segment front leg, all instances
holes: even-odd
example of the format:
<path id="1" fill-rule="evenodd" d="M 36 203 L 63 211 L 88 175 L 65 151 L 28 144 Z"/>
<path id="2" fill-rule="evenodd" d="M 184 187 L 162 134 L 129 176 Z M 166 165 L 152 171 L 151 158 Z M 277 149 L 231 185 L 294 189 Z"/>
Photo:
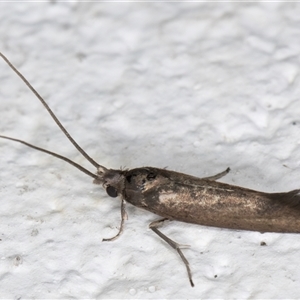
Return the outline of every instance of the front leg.
<path id="1" fill-rule="evenodd" d="M 181 250 L 181 248 L 187 248 L 191 246 L 187 245 L 182 245 L 177 243 L 169 238 L 156 228 L 162 225 L 164 221 L 168 220 L 169 219 L 165 218 L 157 221 L 155 221 L 149 224 L 149 228 L 153 231 L 159 236 L 166 242 L 174 249 L 177 251 L 185 265 L 187 270 L 189 280 L 192 287 L 194 287 L 194 284 L 192 278 L 191 272 L 188 261 L 184 255 Z"/>
<path id="2" fill-rule="evenodd" d="M 104 241 L 112 241 L 116 239 L 122 234 L 124 225 L 125 219 L 127 219 L 127 214 L 125 208 L 126 202 L 123 198 L 121 204 L 121 222 L 119 231 L 114 237 L 110 238 L 105 238 L 101 240 Z"/>

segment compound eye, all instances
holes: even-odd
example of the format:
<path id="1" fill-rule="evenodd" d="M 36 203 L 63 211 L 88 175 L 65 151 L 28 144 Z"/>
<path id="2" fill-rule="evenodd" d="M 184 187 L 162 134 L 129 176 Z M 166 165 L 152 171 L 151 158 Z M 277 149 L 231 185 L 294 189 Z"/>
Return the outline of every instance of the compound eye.
<path id="1" fill-rule="evenodd" d="M 116 188 L 112 186 L 108 186 L 106 189 L 106 191 L 109 196 L 114 198 L 118 196 L 118 192 Z"/>

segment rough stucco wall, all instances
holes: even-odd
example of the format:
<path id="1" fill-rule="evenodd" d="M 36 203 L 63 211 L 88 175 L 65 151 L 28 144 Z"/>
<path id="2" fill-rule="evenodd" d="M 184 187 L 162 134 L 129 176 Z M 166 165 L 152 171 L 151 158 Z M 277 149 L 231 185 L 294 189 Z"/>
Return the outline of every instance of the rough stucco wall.
<path id="1" fill-rule="evenodd" d="M 299 36 L 300 7 L 298 3 L 0 3 L 0 48 L 45 98 L 63 123 L 83 148 L 100 163 L 111 168 L 149 166 L 164 167 L 198 176 L 210 176 L 230 166 L 233 171 L 221 181 L 264 191 L 286 191 L 299 188 L 300 168 L 299 133 L 300 129 Z M 192 246 L 184 251 L 191 264 L 195 288 L 189 286 L 185 268 L 175 253 L 146 227 L 157 216 L 127 205 L 128 219 L 123 236 L 113 243 L 102 243 L 101 239 L 115 234 L 119 222 L 119 201 L 108 197 L 100 187 L 92 185 L 90 179 L 65 163 L 9 141 L 1 140 L 0 223 L 0 297 L 5 298 L 191 298 L 283 298 L 299 297 L 300 272 L 298 266 L 300 235 L 233 231 L 172 222 L 161 230 L 178 242 Z M 38 101 L 5 64 L 0 61 L 0 132 L 61 153 L 92 169 L 61 134 Z"/>

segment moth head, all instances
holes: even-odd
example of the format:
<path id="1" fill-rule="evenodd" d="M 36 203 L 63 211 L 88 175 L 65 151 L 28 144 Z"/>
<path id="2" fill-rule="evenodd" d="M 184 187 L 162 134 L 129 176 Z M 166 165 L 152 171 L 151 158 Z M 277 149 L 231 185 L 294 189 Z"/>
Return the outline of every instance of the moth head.
<path id="1" fill-rule="evenodd" d="M 99 177 L 92 182 L 96 184 L 101 184 L 106 191 L 109 196 L 114 198 L 118 196 L 122 195 L 124 188 L 125 184 L 125 180 L 124 171 L 120 170 L 109 169 L 103 168 L 102 166 L 97 169 L 97 176 Z"/>

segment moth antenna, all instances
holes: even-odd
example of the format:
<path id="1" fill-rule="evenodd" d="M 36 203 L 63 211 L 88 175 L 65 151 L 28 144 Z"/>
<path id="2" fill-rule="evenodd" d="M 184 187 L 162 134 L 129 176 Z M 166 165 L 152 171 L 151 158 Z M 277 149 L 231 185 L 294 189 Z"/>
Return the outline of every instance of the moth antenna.
<path id="1" fill-rule="evenodd" d="M 46 109 L 55 122 L 61 130 L 80 153 L 93 165 L 97 168 L 101 168 L 106 171 L 106 168 L 100 165 L 85 152 L 77 143 L 68 132 L 55 115 L 46 102 L 42 97 L 33 87 L 28 81 L 16 68 L 8 59 L 5 55 L 0 52 L 0 55 L 9 66 L 21 79 L 34 94 L 40 101 Z M 42 151 L 43 151 L 49 154 L 51 153 L 45 151 L 48 151 L 41 148 L 38 149 Z M 18 140 L 14 140 L 20 142 L 26 145 L 26 143 L 22 141 Z M 31 145 L 27 143 L 27 145 L 33 148 L 36 146 Z M 59 156 L 55 155 L 53 155 L 57 157 Z"/>
<path id="2" fill-rule="evenodd" d="M 65 161 L 81 171 L 86 174 L 94 178 L 94 179 L 98 179 L 98 176 L 95 174 L 91 172 L 74 161 L 64 156 L 54 152 L 44 149 L 28 143 L 24 141 L 7 136 L 3 135 L 0 135 L 0 139 L 1 138 L 9 140 L 20 143 L 39 151 L 44 152 L 48 154 L 56 157 L 60 159 Z"/>
<path id="3" fill-rule="evenodd" d="M 98 179 L 98 176 L 95 174 L 86 169 L 77 163 L 66 157 L 56 153 L 39 147 L 32 144 L 26 142 L 22 140 L 6 136 L 0 135 L 0 138 L 2 138 L 10 140 L 21 143 L 36 150 L 43 152 L 60 159 L 67 162 L 81 171 L 86 174 L 95 179 Z"/>

